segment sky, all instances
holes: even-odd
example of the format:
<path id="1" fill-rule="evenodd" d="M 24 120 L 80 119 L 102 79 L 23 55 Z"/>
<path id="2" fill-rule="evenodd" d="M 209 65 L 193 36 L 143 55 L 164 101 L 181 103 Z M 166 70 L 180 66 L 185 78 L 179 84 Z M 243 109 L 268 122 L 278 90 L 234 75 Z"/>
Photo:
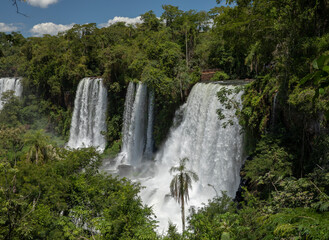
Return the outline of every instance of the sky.
<path id="1" fill-rule="evenodd" d="M 124 20 L 130 23 L 134 23 L 139 21 L 139 16 L 152 9 L 159 18 L 163 11 L 161 5 L 169 5 L 178 6 L 181 10 L 186 11 L 191 9 L 199 11 L 203 10 L 208 11 L 217 5 L 215 0 L 26 0 L 26 2 L 19 2 L 19 11 L 27 16 L 16 13 L 16 7 L 12 5 L 12 0 L 2 0 L 0 4 L 0 32 L 4 32 L 9 33 L 13 31 L 20 31 L 25 37 L 36 36 L 41 36 L 44 34 L 56 35 L 59 31 L 64 31 L 76 24 L 96 23 L 98 27 L 103 27 L 115 22 Z"/>

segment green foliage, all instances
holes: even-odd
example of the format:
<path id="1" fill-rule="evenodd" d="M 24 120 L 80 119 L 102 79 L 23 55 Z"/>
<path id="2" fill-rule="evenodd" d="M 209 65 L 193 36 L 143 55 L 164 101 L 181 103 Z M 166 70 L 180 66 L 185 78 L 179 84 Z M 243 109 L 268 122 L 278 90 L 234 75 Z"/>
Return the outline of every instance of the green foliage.
<path id="1" fill-rule="evenodd" d="M 71 121 L 71 114 L 72 114 L 70 110 L 66 110 L 49 102 L 45 101 L 41 101 L 33 95 L 25 96 L 24 95 L 23 99 L 16 97 L 12 91 L 10 91 L 2 94 L 2 99 L 5 104 L 0 112 L 0 125 L 3 125 L 7 127 L 16 127 L 22 125 L 34 129 L 47 129 L 50 133 L 68 137 L 69 130 Z"/>
<path id="2" fill-rule="evenodd" d="M 188 158 L 184 158 L 179 160 L 179 166 L 177 167 L 171 167 L 170 172 L 171 174 L 177 172 L 179 172 L 175 175 L 174 175 L 172 181 L 171 179 L 170 188 L 171 196 L 181 205 L 182 223 L 182 229 L 184 233 L 185 227 L 185 210 L 184 206 L 187 202 L 189 199 L 189 189 L 192 188 L 192 181 L 198 181 L 199 179 L 197 174 L 191 170 L 187 170 L 186 168 L 186 164 L 189 160 Z"/>
<path id="3" fill-rule="evenodd" d="M 14 32 L 7 34 L 1 31 L 0 36 L 0 47 L 1 45 L 0 52 L 0 76 L 20 76 L 20 71 L 19 66 L 24 63 L 24 61 L 21 57 L 21 50 L 26 43 L 26 39 L 24 38 L 22 34 Z"/>
<path id="4" fill-rule="evenodd" d="M 170 185 L 171 195 L 175 198 L 178 203 L 187 202 L 189 199 L 189 188 L 192 188 L 192 181 L 198 181 L 198 177 L 196 173 L 190 170 L 186 170 L 186 163 L 190 160 L 187 158 L 182 158 L 184 159 L 180 159 L 179 166 L 177 167 L 173 167 L 170 169 L 170 173 L 178 172 L 173 178 Z"/>
<path id="5" fill-rule="evenodd" d="M 277 83 L 277 79 L 270 76 L 271 75 L 266 75 L 265 77 L 261 77 L 253 81 L 245 86 L 244 93 L 242 97 L 242 109 L 240 115 L 240 122 L 242 126 L 252 132 L 253 137 L 257 138 L 264 133 L 269 123 L 270 119 L 271 110 L 273 99 L 275 94 L 278 89 Z"/>
<path id="6" fill-rule="evenodd" d="M 219 223 L 219 216 L 228 212 L 231 205 L 231 200 L 224 192 L 222 197 L 217 197 L 213 199 L 208 201 L 208 204 L 198 210 L 192 209 L 188 221 L 189 224 L 188 229 L 191 233 L 189 237 L 192 239 L 213 239 L 216 235 L 221 236 L 223 232 Z"/>
<path id="7" fill-rule="evenodd" d="M 40 130 L 33 132 L 31 131 L 26 133 L 24 137 L 24 141 L 25 149 L 22 151 L 25 152 L 26 150 L 25 157 L 26 161 L 35 163 L 36 164 L 41 164 L 50 160 L 51 159 L 55 159 L 59 158 L 59 157 L 54 148 L 50 143 L 50 140 L 48 136 L 46 136 L 42 130 Z"/>
<path id="8" fill-rule="evenodd" d="M 230 208 L 229 200 L 224 197 L 215 199 L 191 215 L 188 231 L 181 237 L 172 225 L 168 230 L 168 238 L 219 239 L 328 239 L 328 151 L 329 147 L 328 132 L 328 76 L 329 26 L 327 22 L 329 7 L 326 0 L 302 1 L 229 0 L 224 2 L 231 5 L 216 7 L 209 12 L 183 11 L 175 6 L 163 5 L 164 12 L 159 20 L 151 10 L 141 15 L 143 23 L 136 26 L 127 26 L 121 22 L 98 30 L 95 23 L 74 26 L 69 30 L 56 36 L 31 37 L 25 39 L 20 33 L 0 34 L 0 76 L 23 76 L 24 95 L 21 100 L 9 93 L 2 95 L 7 103 L 0 113 L 0 239 L 71 239 L 84 238 L 107 239 L 156 239 L 151 211 L 142 205 L 137 195 L 140 187 L 129 182 L 98 174 L 99 157 L 93 149 L 74 151 L 59 149 L 40 131 L 28 131 L 29 127 L 35 129 L 43 128 L 68 138 L 75 91 L 81 78 L 89 76 L 102 76 L 107 84 L 109 107 L 106 136 L 111 157 L 119 151 L 125 91 L 129 81 L 143 81 L 155 94 L 155 120 L 154 133 L 157 147 L 165 139 L 176 109 L 187 97 L 190 87 L 199 80 L 202 69 L 218 68 L 223 70 L 215 74 L 214 80 L 225 80 L 228 74 L 231 78 L 250 78 L 254 80 L 245 86 L 241 104 L 231 100 L 230 96 L 238 93 L 224 88 L 217 95 L 224 108 L 217 110 L 221 119 L 226 118 L 225 124 L 231 124 L 231 116 L 223 116 L 223 109 L 235 108 L 241 124 L 248 137 L 248 142 L 259 142 L 248 149 L 252 159 L 247 161 L 243 172 L 249 180 L 246 187 L 253 192 L 245 191 L 239 210 Z M 213 21 L 211 32 L 209 22 L 210 17 Z M 259 199 L 254 197 L 260 192 Z"/>
<path id="9" fill-rule="evenodd" d="M 165 240 L 178 240 L 183 239 L 182 237 L 178 232 L 176 225 L 175 225 L 171 222 L 169 221 L 168 231 L 167 232 L 166 237 L 162 238 Z"/>
<path id="10" fill-rule="evenodd" d="M 109 156 L 111 158 L 115 158 L 120 152 L 122 143 L 118 139 L 118 141 L 113 142 L 112 146 L 108 148 L 104 154 L 105 156 Z"/>
<path id="11" fill-rule="evenodd" d="M 155 96 L 155 106 L 156 110 L 154 132 L 155 139 L 156 145 L 160 145 L 165 138 L 171 125 L 175 110 L 179 103 L 180 89 L 179 82 L 174 79 L 169 78 L 166 74 L 165 71 L 158 67 L 159 66 L 152 62 L 146 66 L 142 74 L 142 81 L 146 83 L 154 92 Z"/>
<path id="12" fill-rule="evenodd" d="M 107 120 L 107 131 L 108 132 L 104 133 L 107 138 L 108 142 L 112 143 L 113 142 L 117 139 L 119 139 L 121 135 L 121 130 L 122 128 L 120 122 L 122 121 L 122 117 L 118 115 L 114 115 L 116 116 L 113 116 Z"/>
<path id="13" fill-rule="evenodd" d="M 19 154 L 16 154 L 22 149 L 24 145 L 23 134 L 24 134 L 26 130 L 22 127 L 10 128 L 12 127 L 0 127 L 0 159 L 4 159 L 4 160 L 8 161 L 9 164 L 14 165 L 17 160 L 18 162 L 19 156 Z"/>
<path id="14" fill-rule="evenodd" d="M 327 239 L 329 236 L 328 217 L 328 213 L 322 214 L 317 213 L 313 210 L 305 208 L 297 208 L 291 209 L 287 208 L 280 213 L 274 214 L 263 218 L 263 224 L 260 230 L 262 232 L 264 239 L 283 239 L 281 238 L 290 239 Z"/>
<path id="15" fill-rule="evenodd" d="M 35 95 L 41 105 L 42 112 L 49 116 L 48 127 L 55 133 L 67 138 L 69 130 L 75 91 L 81 78 L 91 76 L 102 76 L 108 88 L 108 105 L 110 106 L 108 116 L 108 131 L 106 135 L 110 146 L 115 141 L 120 140 L 121 118 L 123 111 L 126 86 L 129 81 L 142 81 L 147 83 L 155 92 L 156 109 L 155 124 L 156 145 L 160 145 L 165 138 L 170 126 L 175 110 L 185 99 L 192 84 L 199 80 L 200 69 L 197 63 L 199 61 L 195 51 L 203 36 L 207 34 L 209 18 L 206 12 L 189 11 L 185 12 L 175 6 L 165 5 L 162 18 L 167 20 L 166 27 L 151 10 L 141 15 L 143 23 L 135 26 L 127 26 L 123 23 L 118 23 L 104 28 L 98 29 L 94 23 L 80 25 L 76 24 L 70 29 L 55 36 L 32 37 L 25 39 L 22 35 L 14 33 L 10 34 L 2 33 L 0 37 L 1 49 L 0 59 L 1 63 L 0 76 L 15 76 L 19 75 L 24 77 L 24 95 Z M 24 107 L 29 107 L 25 112 L 28 116 L 36 106 L 24 103 Z"/>
<path id="16" fill-rule="evenodd" d="M 327 71 L 329 43 L 328 35 L 329 27 L 322 21 L 329 12 L 328 5 L 323 1 L 308 2 L 294 1 L 258 1 L 226 1 L 226 3 L 234 3 L 234 5 L 214 8 L 212 12 L 215 24 L 210 38 L 209 55 L 208 63 L 213 67 L 219 68 L 231 75 L 236 75 L 241 78 L 252 78 L 256 79 L 246 86 L 243 98 L 242 108 L 239 114 L 240 122 L 248 136 L 259 141 L 262 135 L 266 134 L 270 131 L 279 134 L 284 134 L 284 142 L 291 150 L 295 152 L 299 161 L 294 162 L 294 173 L 298 172 L 300 176 L 311 171 L 314 166 L 313 161 L 319 161 L 313 157 L 314 139 L 318 134 L 322 134 L 327 131 L 328 100 Z M 277 108 L 273 110 L 275 104 Z"/>
<path id="17" fill-rule="evenodd" d="M 3 93 L 1 97 L 1 101 L 5 103 L 2 110 L 0 112 L 0 123 L 5 125 L 8 126 L 14 127 L 20 125 L 22 121 L 22 115 L 21 111 L 22 107 L 22 103 L 18 97 L 14 95 L 14 91 L 10 91 Z"/>
<path id="18" fill-rule="evenodd" d="M 229 75 L 222 71 L 217 71 L 214 75 L 211 80 L 214 81 L 219 81 L 228 80 L 230 78 Z"/>
<path id="19" fill-rule="evenodd" d="M 188 233 L 187 232 L 188 239 L 217 239 L 220 235 L 220 239 L 239 239 L 239 237 L 247 237 L 250 230 L 250 226 L 244 226 L 243 214 L 237 214 L 234 210 L 236 206 L 232 201 L 226 194 L 227 193 L 222 193 L 222 197 L 217 197 L 213 199 L 208 201 L 208 204 L 201 208 L 196 211 L 192 209 L 190 217 L 188 219 L 189 222 Z"/>
<path id="20" fill-rule="evenodd" d="M 321 212 L 329 211 L 329 197 L 326 193 L 327 187 L 325 182 L 316 183 L 320 185 L 319 186 L 314 183 L 314 180 L 308 177 L 309 178 L 291 179 L 285 179 L 281 181 L 279 185 L 280 189 L 279 191 L 273 192 L 273 205 L 276 209 L 287 208 L 295 208 L 300 207 L 309 208 L 313 208 Z M 320 177 L 323 174 L 319 174 Z"/>
<path id="21" fill-rule="evenodd" d="M 44 238 L 59 239 L 93 238 L 98 239 L 156 239 L 155 226 L 151 209 L 143 206 L 141 201 L 137 195 L 140 188 L 138 184 L 134 184 L 127 180 L 99 174 L 97 169 L 100 164 L 100 157 L 94 149 L 74 150 L 59 149 L 52 145 L 42 132 L 30 132 L 23 136 L 21 129 L 1 129 L 1 137 L 6 138 L 6 142 L 1 141 L 0 150 L 0 236 L 4 239 L 40 239 Z M 34 154 L 33 161 L 25 161 L 32 159 L 30 153 Z"/>
<path id="22" fill-rule="evenodd" d="M 293 207 L 289 208 L 282 206 L 278 208 L 279 212 L 274 211 L 271 201 L 265 202 L 254 197 L 252 193 L 244 192 L 245 200 L 237 211 L 231 200 L 225 195 L 209 200 L 208 204 L 196 211 L 192 210 L 189 220 L 189 226 L 186 235 L 188 239 L 220 239 L 237 239 L 326 239 L 328 236 L 328 212 L 324 213 L 317 213 L 314 209 L 308 208 Z M 296 196 L 290 195 L 295 199 L 302 195 Z"/>
<path id="23" fill-rule="evenodd" d="M 239 117 L 240 114 L 241 104 L 236 95 L 238 95 L 240 91 L 243 91 L 244 86 L 240 86 L 238 87 L 232 88 L 222 87 L 217 94 L 218 99 L 221 104 L 221 108 L 217 109 L 217 113 L 219 118 L 219 120 L 224 120 L 226 117 L 227 121 L 223 122 L 222 121 L 222 125 L 225 129 L 228 125 L 232 125 L 234 124 L 233 120 L 235 117 Z M 225 109 L 227 110 L 231 109 L 235 109 L 235 114 L 234 114 L 230 116 L 224 114 Z"/>
<path id="24" fill-rule="evenodd" d="M 329 55 L 322 55 L 313 61 L 312 65 L 315 71 L 309 74 L 302 78 L 297 86 L 289 97 L 289 103 L 297 107 L 298 110 L 303 112 L 308 113 L 315 119 L 320 112 L 324 115 L 324 121 L 327 121 L 329 117 L 329 101 L 328 103 L 329 95 Z"/>
<path id="25" fill-rule="evenodd" d="M 291 164 L 292 157 L 285 148 L 280 146 L 278 141 L 267 138 L 263 138 L 257 145 L 252 160 L 245 163 L 244 171 L 246 178 L 250 179 L 252 183 L 259 185 L 264 185 L 271 189 L 277 189 L 276 185 L 283 178 L 292 175 L 292 162 Z"/>
<path id="26" fill-rule="evenodd" d="M 64 137 L 64 138 L 68 139 L 70 127 L 71 127 L 72 110 L 70 109 L 65 110 L 65 109 L 52 104 L 52 105 L 49 106 L 50 110 L 49 123 L 48 125 L 53 125 L 53 127 L 50 127 L 53 131 L 59 135 Z M 46 112 L 42 113 L 45 114 L 45 113 Z"/>

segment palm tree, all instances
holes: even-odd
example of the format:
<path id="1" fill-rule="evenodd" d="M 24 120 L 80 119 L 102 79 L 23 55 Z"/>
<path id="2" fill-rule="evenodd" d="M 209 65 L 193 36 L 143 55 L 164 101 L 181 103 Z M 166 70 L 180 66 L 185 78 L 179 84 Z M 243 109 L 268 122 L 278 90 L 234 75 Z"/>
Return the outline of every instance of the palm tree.
<path id="1" fill-rule="evenodd" d="M 50 159 L 58 159 L 58 154 L 57 156 L 56 149 L 50 144 L 50 140 L 48 136 L 47 137 L 43 131 L 44 130 L 36 130 L 38 131 L 28 132 L 25 136 L 25 144 L 27 147 L 26 160 L 29 162 L 33 162 L 36 164 L 43 163 L 49 160 Z"/>
<path id="2" fill-rule="evenodd" d="M 178 172 L 173 178 L 170 184 L 170 188 L 171 194 L 174 198 L 181 206 L 182 224 L 182 229 L 184 233 L 185 227 L 185 208 L 184 204 L 189 200 L 189 189 L 192 189 L 192 180 L 197 181 L 199 180 L 198 175 L 194 172 L 191 170 L 187 170 L 186 167 L 186 162 L 190 160 L 189 159 L 185 157 L 186 158 L 180 159 L 179 166 L 177 167 L 171 167 L 170 171 L 170 175 L 171 174 L 175 172 Z"/>

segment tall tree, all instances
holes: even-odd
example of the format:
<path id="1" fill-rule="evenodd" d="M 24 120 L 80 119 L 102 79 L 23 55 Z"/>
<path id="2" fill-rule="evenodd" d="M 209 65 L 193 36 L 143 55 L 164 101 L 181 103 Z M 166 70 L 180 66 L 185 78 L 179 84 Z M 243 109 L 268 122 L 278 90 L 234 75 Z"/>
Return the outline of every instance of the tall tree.
<path id="1" fill-rule="evenodd" d="M 171 194 L 175 199 L 181 206 L 182 224 L 182 229 L 184 233 L 185 227 L 185 203 L 186 201 L 186 204 L 189 199 L 189 189 L 192 189 L 192 180 L 197 181 L 199 180 L 198 176 L 194 171 L 186 169 L 186 164 L 189 160 L 189 159 L 185 157 L 186 158 L 180 159 L 179 166 L 177 167 L 173 167 L 170 169 L 170 173 L 178 172 L 173 178 L 171 182 L 170 187 Z"/>

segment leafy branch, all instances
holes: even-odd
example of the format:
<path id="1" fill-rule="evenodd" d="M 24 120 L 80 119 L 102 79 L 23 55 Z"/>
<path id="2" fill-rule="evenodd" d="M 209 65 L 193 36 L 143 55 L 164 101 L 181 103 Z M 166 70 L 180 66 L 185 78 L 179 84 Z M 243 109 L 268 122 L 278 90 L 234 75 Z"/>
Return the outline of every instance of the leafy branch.
<path id="1" fill-rule="evenodd" d="M 26 17 L 28 16 L 23 13 L 19 11 L 18 1 L 16 0 L 11 0 L 12 4 L 12 5 L 16 7 L 16 13 L 24 16 Z M 21 1 L 26 2 L 26 0 L 18 0 Z"/>
<path id="2" fill-rule="evenodd" d="M 217 94 L 218 99 L 221 104 L 222 108 L 221 106 L 217 111 L 218 116 L 219 120 L 224 120 L 225 118 L 228 120 L 222 123 L 223 128 L 225 128 L 229 125 L 234 125 L 234 120 L 233 122 L 234 117 L 239 116 L 241 107 L 241 102 L 237 98 L 236 96 L 243 90 L 243 86 L 239 86 L 232 89 L 225 87 L 221 88 Z M 233 115 L 229 115 L 225 114 L 225 110 L 229 110 L 231 109 L 235 109 L 235 114 Z"/>

